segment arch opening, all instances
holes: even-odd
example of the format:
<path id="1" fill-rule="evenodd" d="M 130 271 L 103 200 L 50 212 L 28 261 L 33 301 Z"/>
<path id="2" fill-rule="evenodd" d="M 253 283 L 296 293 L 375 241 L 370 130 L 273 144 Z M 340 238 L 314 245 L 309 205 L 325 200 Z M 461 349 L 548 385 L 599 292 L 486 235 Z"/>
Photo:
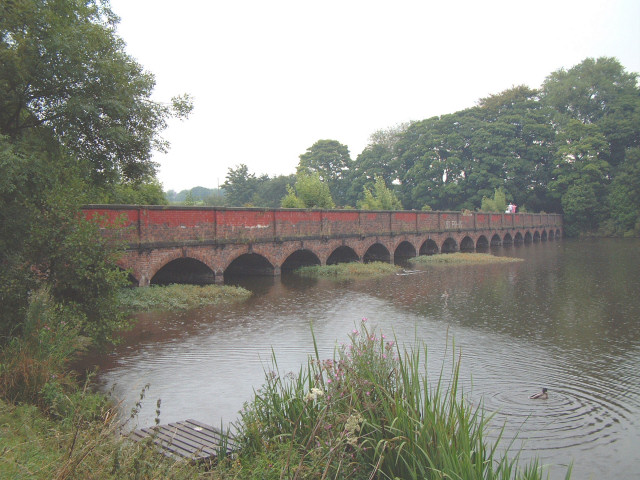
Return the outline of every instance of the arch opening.
<path id="1" fill-rule="evenodd" d="M 555 235 L 555 237 L 556 239 L 561 238 L 562 235 L 560 230 L 558 229 L 557 228 Z"/>
<path id="2" fill-rule="evenodd" d="M 305 249 L 293 252 L 283 263 L 281 267 L 281 273 L 290 272 L 298 268 L 305 266 L 320 265 L 321 263 L 319 259 L 312 251 Z"/>
<path id="3" fill-rule="evenodd" d="M 533 242 L 532 241 L 533 238 L 530 232 L 528 231 L 526 231 L 524 237 L 524 242 L 525 244 L 529 244 Z"/>
<path id="4" fill-rule="evenodd" d="M 182 284 L 188 284 L 203 285 L 215 283 L 215 274 L 207 265 L 200 261 L 189 257 L 184 257 L 170 261 L 157 271 L 149 283 L 155 285 Z"/>
<path id="5" fill-rule="evenodd" d="M 543 242 L 547 241 L 547 232 L 545 231 L 543 231 L 541 235 L 540 240 Z"/>
<path id="6" fill-rule="evenodd" d="M 502 240 L 498 234 L 494 234 L 491 239 L 490 245 L 493 247 L 501 246 L 502 244 Z"/>
<path id="7" fill-rule="evenodd" d="M 446 253 L 454 253 L 458 250 L 458 246 L 456 242 L 452 237 L 448 237 L 442 244 L 441 253 L 445 254 Z"/>
<path id="8" fill-rule="evenodd" d="M 419 251 L 419 255 L 431 255 L 436 254 L 440 251 L 439 250 L 437 243 L 432 239 L 427 239 L 421 246 Z"/>
<path id="9" fill-rule="evenodd" d="M 350 247 L 346 246 L 341 246 L 334 250 L 331 254 L 327 260 L 326 265 L 332 265 L 340 263 L 344 263 L 355 262 L 359 261 L 359 258 L 355 251 Z"/>
<path id="10" fill-rule="evenodd" d="M 548 237 L 549 241 L 553 241 L 554 239 L 554 231 L 552 230 L 551 229 L 548 233 Z"/>
<path id="11" fill-rule="evenodd" d="M 390 263 L 390 253 L 388 249 L 383 245 L 379 243 L 375 243 L 367 249 L 363 257 L 363 263 L 369 263 L 377 261 L 382 262 Z"/>
<path id="12" fill-rule="evenodd" d="M 402 241 L 395 250 L 394 255 L 394 264 L 405 264 L 410 258 L 415 258 L 417 253 L 415 248 L 410 242 L 406 241 Z"/>
<path id="13" fill-rule="evenodd" d="M 224 272 L 225 282 L 228 276 L 246 276 L 250 275 L 257 276 L 274 276 L 274 267 L 266 258 L 258 254 L 251 253 L 241 255 L 232 261 L 231 263 Z"/>
<path id="14" fill-rule="evenodd" d="M 515 236 L 513 241 L 514 245 L 519 245 L 523 243 L 524 242 L 522 234 L 519 232 L 517 232 Z"/>
<path id="15" fill-rule="evenodd" d="M 462 240 L 460 244 L 460 251 L 463 252 L 469 253 L 474 251 L 475 249 L 475 245 L 473 239 L 468 236 L 465 236 Z"/>
<path id="16" fill-rule="evenodd" d="M 513 244 L 513 240 L 512 236 L 508 233 L 504 236 L 502 244 L 506 246 L 508 245 L 512 245 Z"/>
<path id="17" fill-rule="evenodd" d="M 535 231 L 533 235 L 533 242 L 535 243 L 540 242 L 540 233 L 537 231 Z"/>
<path id="18" fill-rule="evenodd" d="M 477 239 L 475 249 L 478 252 L 487 252 L 489 249 L 489 242 L 487 238 L 483 235 L 482 235 Z"/>

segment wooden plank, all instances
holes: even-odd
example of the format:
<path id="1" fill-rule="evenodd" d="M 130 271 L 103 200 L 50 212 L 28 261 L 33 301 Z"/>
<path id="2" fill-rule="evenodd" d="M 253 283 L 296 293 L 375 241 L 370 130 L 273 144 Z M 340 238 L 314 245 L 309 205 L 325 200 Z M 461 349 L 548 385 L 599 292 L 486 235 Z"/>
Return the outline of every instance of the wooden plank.
<path id="1" fill-rule="evenodd" d="M 174 447 L 183 451 L 188 455 L 194 455 L 199 453 L 197 452 L 205 451 L 207 455 L 203 456 L 207 456 L 218 453 L 213 449 L 209 449 L 207 445 L 196 441 L 195 442 L 178 435 L 176 435 L 174 431 L 163 428 L 153 433 L 155 439 L 156 437 L 162 446 Z"/>
<path id="2" fill-rule="evenodd" d="M 191 445 L 186 445 L 177 438 L 164 432 L 156 432 L 153 438 L 153 443 L 166 450 L 168 450 L 182 457 L 189 458 L 196 456 L 201 456 L 206 457 L 209 455 L 203 455 L 200 453 L 198 448 Z"/>
<path id="3" fill-rule="evenodd" d="M 222 431 L 216 428 L 202 423 L 192 419 L 188 419 L 183 422 L 177 422 L 180 424 L 194 429 L 199 428 L 202 430 L 195 430 L 200 434 L 207 437 L 212 439 L 215 443 L 219 445 L 225 435 Z M 226 441 L 228 448 L 227 450 L 230 451 L 237 449 L 237 445 L 234 438 L 230 435 L 227 435 Z"/>
<path id="4" fill-rule="evenodd" d="M 139 429 L 131 432 L 130 437 L 133 441 L 141 441 L 147 438 L 152 438 L 152 442 L 166 455 L 175 458 L 181 458 L 193 461 L 205 461 L 214 459 L 218 455 L 224 435 L 220 430 L 192 419 L 183 421 Z M 232 453 L 237 447 L 233 439 L 229 439 L 226 444 L 226 453 Z"/>
<path id="5" fill-rule="evenodd" d="M 180 438 L 187 439 L 196 443 L 200 445 L 206 445 L 216 449 L 216 453 L 221 441 L 221 437 L 214 437 L 203 435 L 199 435 L 200 432 L 194 430 L 183 426 L 178 424 L 170 424 L 171 427 L 176 429 L 176 435 L 180 435 Z"/>

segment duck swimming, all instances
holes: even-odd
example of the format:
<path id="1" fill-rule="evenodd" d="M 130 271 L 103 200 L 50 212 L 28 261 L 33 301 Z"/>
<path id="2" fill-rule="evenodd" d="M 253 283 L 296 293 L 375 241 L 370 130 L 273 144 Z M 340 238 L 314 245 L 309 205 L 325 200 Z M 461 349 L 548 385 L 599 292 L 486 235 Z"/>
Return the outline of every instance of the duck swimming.
<path id="1" fill-rule="evenodd" d="M 548 397 L 547 388 L 542 388 L 542 392 L 540 392 L 530 396 L 529 398 L 532 399 L 548 399 Z"/>

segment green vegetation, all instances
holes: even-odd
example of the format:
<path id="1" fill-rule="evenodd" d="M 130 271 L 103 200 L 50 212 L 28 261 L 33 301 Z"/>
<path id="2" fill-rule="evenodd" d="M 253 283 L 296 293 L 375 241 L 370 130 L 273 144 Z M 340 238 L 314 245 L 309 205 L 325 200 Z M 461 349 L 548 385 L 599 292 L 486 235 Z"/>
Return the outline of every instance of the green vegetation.
<path id="1" fill-rule="evenodd" d="M 85 347 L 88 340 L 78 335 L 78 326 L 69 321 L 70 313 L 56 305 L 48 291 L 40 290 L 30 297 L 26 320 L 20 336 L 14 336 L 0 351 L 0 472 L 0 478 L 24 479 L 79 478 L 119 478 L 123 476 L 138 478 L 190 478 L 174 474 L 185 469 L 154 454 L 153 449 L 126 444 L 118 437 L 122 428 L 126 429 L 117 413 L 117 408 L 106 395 L 93 393 L 70 372 L 68 364 L 79 350 Z"/>
<path id="2" fill-rule="evenodd" d="M 216 304 L 238 302 L 246 299 L 252 294 L 248 290 L 238 287 L 219 285 L 208 285 L 204 286 L 181 284 L 172 284 L 165 286 L 159 286 L 153 285 L 146 288 L 134 288 L 122 290 L 118 296 L 118 302 L 126 311 L 140 311 L 161 310 L 165 311 L 184 310 Z"/>
<path id="3" fill-rule="evenodd" d="M 348 263 L 342 263 L 331 265 L 320 266 L 318 265 L 301 267 L 295 270 L 295 274 L 306 277 L 322 277 L 340 279 L 345 279 L 357 277 L 379 276 L 391 274 L 400 270 L 398 266 L 383 262 L 375 262 L 367 263 L 352 262 Z"/>
<path id="4" fill-rule="evenodd" d="M 95 224 L 78 216 L 80 205 L 93 202 L 157 200 L 159 189 L 151 156 L 153 151 L 167 146 L 160 135 L 170 117 L 185 117 L 192 107 L 188 97 L 175 97 L 170 104 L 151 100 L 154 78 L 124 51 L 124 42 L 115 35 L 117 20 L 106 0 L 87 0 L 49 2 L 26 0 L 18 2 L 0 2 L 0 193 L 0 330 L 0 340 L 21 334 L 29 302 L 29 293 L 46 287 L 57 307 L 68 314 L 67 322 L 98 343 L 107 343 L 113 332 L 126 324 L 118 312 L 115 295 L 126 282 L 126 274 L 115 267 L 119 246 L 106 241 Z"/>
<path id="5" fill-rule="evenodd" d="M 105 405 L 104 397 L 86 392 L 81 392 L 68 401 L 69 413 L 62 418 L 54 419 L 32 405 L 11 405 L 0 399 L 0 448 L 2 455 L 0 462 L 0 478 L 17 480 L 46 479 L 84 479 L 159 478 L 186 479 L 197 478 L 200 470 L 187 464 L 175 462 L 157 454 L 154 449 L 145 444 L 132 444 L 119 435 L 125 430 L 113 406 Z"/>
<path id="6" fill-rule="evenodd" d="M 368 328 L 364 320 L 350 336 L 350 343 L 337 350 L 332 360 L 321 360 L 317 354 L 294 377 L 280 375 L 275 356 L 265 383 L 242 411 L 239 425 L 240 455 L 234 462 L 223 463 L 217 471 L 227 471 L 225 478 L 330 478 L 353 479 L 383 478 L 422 479 L 462 478 L 467 479 L 540 479 L 543 473 L 536 460 L 523 468 L 518 466 L 517 453 L 503 454 L 484 436 L 491 417 L 485 417 L 481 406 L 473 407 L 466 401 L 458 385 L 459 360 L 454 357 L 451 376 L 432 379 L 426 377 L 427 348 L 419 342 L 412 349 L 401 350 L 396 343 Z"/>
<path id="7" fill-rule="evenodd" d="M 423 255 L 410 259 L 410 263 L 421 265 L 464 265 L 483 264 L 520 262 L 524 259 L 511 257 L 500 257 L 489 254 L 473 253 L 467 253 L 455 252 L 457 253 L 429 255 Z"/>
<path id="8" fill-rule="evenodd" d="M 241 164 L 234 168 L 229 168 L 226 180 L 222 186 L 224 193 L 224 205 L 238 207 L 263 207 L 276 208 L 280 207 L 283 198 L 287 193 L 287 185 L 293 184 L 296 180 L 296 176 L 293 174 L 285 176 L 275 176 L 271 179 L 267 174 L 257 177 L 253 174 L 248 172 L 248 168 L 245 164 Z"/>
<path id="9" fill-rule="evenodd" d="M 496 189 L 495 189 L 493 198 L 483 197 L 481 204 L 480 211 L 487 212 L 505 212 L 507 205 L 506 196 L 503 188 L 501 187 Z"/>
<path id="10" fill-rule="evenodd" d="M 366 187 L 363 188 L 364 199 L 359 202 L 359 208 L 369 210 L 402 210 L 402 205 L 392 190 L 391 190 L 385 185 L 384 180 L 381 176 L 375 175 L 375 183 L 372 191 Z"/>
<path id="11" fill-rule="evenodd" d="M 221 206 L 225 203 L 224 192 L 222 189 L 214 188 L 207 188 L 199 186 L 177 192 L 170 190 L 165 193 L 166 199 L 169 204 L 178 205 L 214 206 Z"/>
<path id="12" fill-rule="evenodd" d="M 328 184 L 322 181 L 319 172 L 308 173 L 300 172 L 296 176 L 296 181 L 294 187 L 287 185 L 287 194 L 282 200 L 281 206 L 284 208 L 316 208 L 331 209 L 335 207 Z"/>

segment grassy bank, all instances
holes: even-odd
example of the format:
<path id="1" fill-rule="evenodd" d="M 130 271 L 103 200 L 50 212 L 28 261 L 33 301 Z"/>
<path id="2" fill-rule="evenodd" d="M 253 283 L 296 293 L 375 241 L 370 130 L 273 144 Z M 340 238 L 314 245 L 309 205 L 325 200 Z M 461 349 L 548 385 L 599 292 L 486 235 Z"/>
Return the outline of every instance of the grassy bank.
<path id="1" fill-rule="evenodd" d="M 362 263 L 354 262 L 348 263 L 341 263 L 333 265 L 319 266 L 320 265 L 302 267 L 295 270 L 295 273 L 301 276 L 318 278 L 319 277 L 341 279 L 360 277 L 370 277 L 388 275 L 399 271 L 400 267 L 387 263 L 381 262 Z"/>
<path id="2" fill-rule="evenodd" d="M 477 253 L 467 253 L 455 252 L 457 253 L 429 255 L 424 255 L 409 259 L 410 263 L 420 266 L 435 265 L 475 265 L 484 264 L 521 262 L 524 259 L 511 257 L 500 257 L 489 254 Z"/>
<path id="3" fill-rule="evenodd" d="M 245 300 L 250 297 L 251 292 L 240 287 L 217 285 L 207 285 L 203 286 L 180 284 L 173 284 L 165 286 L 159 286 L 153 285 L 149 287 L 127 289 L 120 292 L 118 300 L 124 309 L 134 312 L 139 311 L 162 310 L 168 311 L 177 310 L 183 310 L 224 303 L 232 303 Z"/>

